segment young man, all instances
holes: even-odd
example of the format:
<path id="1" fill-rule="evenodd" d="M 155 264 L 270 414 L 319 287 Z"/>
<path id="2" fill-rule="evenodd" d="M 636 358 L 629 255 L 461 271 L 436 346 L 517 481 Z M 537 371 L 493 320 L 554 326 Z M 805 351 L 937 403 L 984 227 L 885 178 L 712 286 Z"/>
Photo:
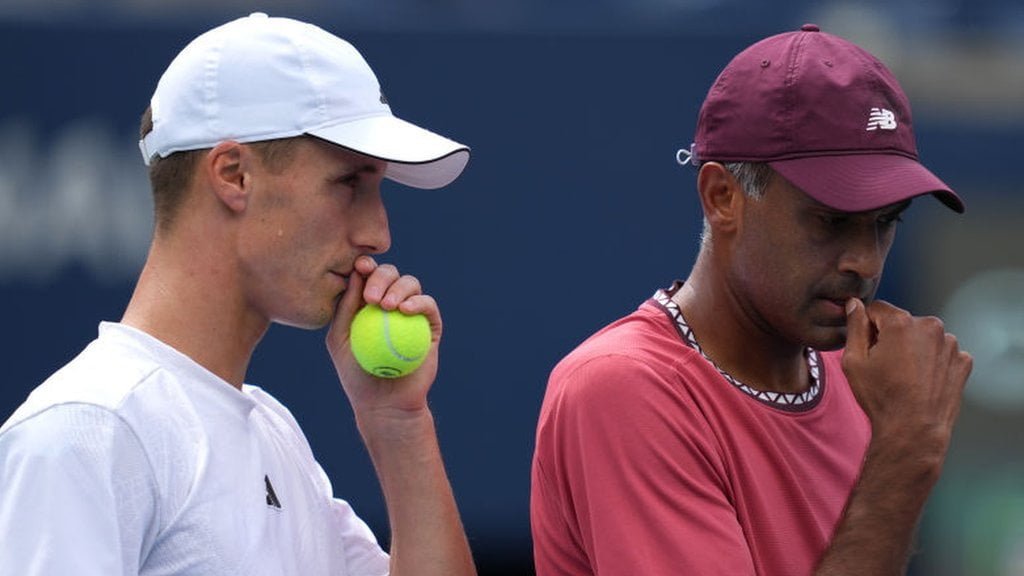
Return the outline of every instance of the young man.
<path id="1" fill-rule="evenodd" d="M 99 336 L 76 358 L 37 388 L 0 430 L 0 574 L 360 575 L 405 574 L 467 575 L 476 573 L 442 460 L 426 396 L 436 374 L 441 319 L 437 305 L 414 278 L 373 260 L 389 248 L 390 236 L 380 188 L 383 177 L 421 188 L 440 188 L 458 177 L 468 159 L 467 147 L 393 117 L 372 71 L 353 46 L 315 26 L 255 13 L 209 31 L 186 46 L 162 76 L 143 122 L 142 149 L 154 189 L 156 224 L 149 256 L 121 322 L 100 324 Z M 391 531 L 390 556 L 345 501 L 336 500 L 295 419 L 268 392 L 243 383 L 253 351 L 272 321 L 305 328 L 329 327 L 326 344 L 377 472 L 388 508 Z M 358 308 L 369 303 L 429 317 L 434 345 L 420 370 L 396 380 L 376 380 L 356 366 L 348 342 L 349 325 Z"/>
<path id="2" fill-rule="evenodd" d="M 898 574 L 905 569 L 916 523 L 942 465 L 972 360 L 934 318 L 917 318 L 885 302 L 873 300 L 900 215 L 916 195 L 932 194 L 959 213 L 964 205 L 948 187 L 918 163 L 908 102 L 892 75 L 877 59 L 853 44 L 807 25 L 799 31 L 770 37 L 744 50 L 722 71 L 701 108 L 691 161 L 700 166 L 697 187 L 705 218 L 704 239 L 688 280 L 656 293 L 635 312 L 598 332 L 565 358 L 552 372 L 539 420 L 532 478 L 531 516 L 538 575 L 721 575 Z"/>

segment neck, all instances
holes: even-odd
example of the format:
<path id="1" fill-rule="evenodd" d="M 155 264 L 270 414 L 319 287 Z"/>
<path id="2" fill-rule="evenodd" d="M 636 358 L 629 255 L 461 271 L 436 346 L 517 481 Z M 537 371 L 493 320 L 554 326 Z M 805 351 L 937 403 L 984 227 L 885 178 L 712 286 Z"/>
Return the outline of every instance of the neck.
<path id="1" fill-rule="evenodd" d="M 796 393 L 805 391 L 810 384 L 804 346 L 787 342 L 753 318 L 738 301 L 728 284 L 713 264 L 707 250 L 702 250 L 686 282 L 673 297 L 685 317 L 704 353 L 721 369 L 754 389 L 765 391 Z"/>
<path id="2" fill-rule="evenodd" d="M 247 313 L 239 291 L 232 288 L 238 285 L 236 273 L 228 260 L 221 260 L 215 251 L 174 244 L 174 240 L 154 239 L 145 265 L 122 320 L 126 324 L 146 332 L 189 357 L 236 388 L 241 388 L 252 353 L 268 327 L 270 322 Z M 207 236 L 208 243 L 217 241 Z"/>

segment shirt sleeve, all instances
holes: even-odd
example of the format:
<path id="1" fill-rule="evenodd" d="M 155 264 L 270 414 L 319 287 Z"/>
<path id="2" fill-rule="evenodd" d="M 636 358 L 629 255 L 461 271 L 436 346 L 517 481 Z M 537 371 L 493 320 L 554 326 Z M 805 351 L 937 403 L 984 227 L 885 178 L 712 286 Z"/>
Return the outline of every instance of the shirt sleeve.
<path id="1" fill-rule="evenodd" d="M 346 501 L 339 499 L 334 499 L 332 505 L 333 522 L 345 553 L 345 559 L 348 569 L 348 573 L 372 576 L 386 576 L 390 570 L 390 557 L 380 546 L 373 533 L 364 521 L 357 516 L 351 507 Z"/>
<path id="2" fill-rule="evenodd" d="M 66 404 L 50 408 L 11 427 L 0 434 L 0 535 L 0 576 L 36 576 L 59 574 L 86 576 L 138 574 L 140 562 L 152 540 L 156 503 L 155 490 L 149 465 L 138 439 L 124 422 L 109 410 L 85 404 Z"/>
<path id="3" fill-rule="evenodd" d="M 704 574 L 754 575 L 753 561 L 730 498 L 728 482 L 716 442 L 700 412 L 679 381 L 667 378 L 653 367 L 626 356 L 608 355 L 593 359 L 569 371 L 555 372 L 548 386 L 556 391 L 546 399 L 539 423 L 532 481 L 531 516 L 538 576 L 597 574 L 602 576 Z"/>

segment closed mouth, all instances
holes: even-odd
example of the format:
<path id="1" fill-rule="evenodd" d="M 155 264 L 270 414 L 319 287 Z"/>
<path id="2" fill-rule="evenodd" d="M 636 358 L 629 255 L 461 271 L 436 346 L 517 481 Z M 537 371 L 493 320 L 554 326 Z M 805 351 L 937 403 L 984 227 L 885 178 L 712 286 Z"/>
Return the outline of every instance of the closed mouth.
<path id="1" fill-rule="evenodd" d="M 344 283 L 347 288 L 347 284 L 348 286 L 349 275 L 333 270 L 329 270 L 330 274 L 341 279 Z"/>

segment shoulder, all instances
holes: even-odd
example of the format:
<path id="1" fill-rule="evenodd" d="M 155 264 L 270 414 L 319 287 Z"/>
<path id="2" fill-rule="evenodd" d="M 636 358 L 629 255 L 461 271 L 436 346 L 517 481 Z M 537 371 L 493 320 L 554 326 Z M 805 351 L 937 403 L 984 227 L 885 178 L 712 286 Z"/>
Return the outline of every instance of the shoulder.
<path id="1" fill-rule="evenodd" d="M 202 420 L 206 411 L 200 408 L 207 403 L 212 408 L 225 407 L 244 415 L 253 402 L 189 358 L 149 335 L 121 324 L 102 323 L 99 335 L 79 354 L 31 392 L 0 430 L 0 434 L 33 418 L 45 411 L 68 405 L 86 405 L 115 414 L 131 426 L 148 429 L 170 427 L 178 435 L 188 429 L 182 419 Z"/>
<path id="2" fill-rule="evenodd" d="M 100 410 L 115 412 L 138 387 L 146 382 L 159 370 L 159 365 L 152 359 L 131 350 L 115 340 L 99 338 L 92 342 L 79 354 L 32 391 L 26 400 L 16 410 L 0 430 L 1 433 L 57 406 L 70 405 L 88 405 Z"/>
<path id="3" fill-rule="evenodd" d="M 551 373 L 548 385 L 549 395 L 584 395 L 593 401 L 595 395 L 613 400 L 618 396 L 634 397 L 639 393 L 660 388 L 672 390 L 685 385 L 694 370 L 700 371 L 705 362 L 698 352 L 686 344 L 668 315 L 653 300 L 649 300 L 633 313 L 606 326 L 588 338 L 558 362 Z"/>
<path id="4" fill-rule="evenodd" d="M 148 454 L 132 428 L 112 410 L 94 404 L 73 403 L 55 405 L 0 433 L 0 497 L 4 513 L 0 515 L 0 532 L 11 536 L 0 540 L 0 555 L 10 561 L 11 568 L 34 566 L 47 573 L 91 572 L 90 565 L 109 567 L 132 557 L 137 558 L 145 542 L 151 542 L 161 522 L 162 510 L 159 485 Z"/>
<path id="5" fill-rule="evenodd" d="M 647 429 L 660 426 L 666 430 L 677 430 L 681 426 L 705 430 L 704 417 L 701 413 L 701 390 L 706 379 L 720 377 L 700 354 L 685 343 L 662 310 L 648 303 L 632 314 L 599 331 L 562 359 L 551 372 L 540 414 L 538 431 L 541 435 L 556 428 L 578 429 L 635 430 L 637 426 Z"/>
<path id="6" fill-rule="evenodd" d="M 563 358 L 554 369 L 555 374 L 572 372 L 583 366 L 596 364 L 608 366 L 613 369 L 620 364 L 628 365 L 633 362 L 667 364 L 686 356 L 688 348 L 665 312 L 652 300 L 648 300 L 634 312 L 607 325 L 587 338 Z"/>
<path id="7" fill-rule="evenodd" d="M 232 404 L 233 396 L 242 396 L 183 356 L 145 334 L 120 325 L 103 324 L 97 339 L 90 343 L 80 354 L 32 391 L 26 400 L 0 428 L 0 439 L 5 451 L 16 451 L 27 454 L 44 451 L 52 444 L 54 450 L 90 450 L 103 446 L 114 454 L 121 449 L 136 451 L 146 461 L 159 486 L 168 486 L 189 477 L 203 448 L 230 414 L 224 406 L 234 407 L 239 418 L 244 418 L 249 400 L 240 397 Z"/>
<path id="8" fill-rule="evenodd" d="M 113 460 L 127 457 L 145 460 L 140 439 L 130 425 L 115 412 L 104 407 L 85 403 L 62 403 L 41 411 L 11 427 L 6 428 L 0 436 L 0 468 L 13 464 L 43 468 L 50 466 L 56 469 L 73 470 L 78 464 L 104 467 Z"/>
<path id="9" fill-rule="evenodd" d="M 173 446 L 175 442 L 165 441 L 177 434 L 187 433 L 188 428 L 168 421 L 167 395 L 174 393 L 160 362 L 118 337 L 112 337 L 108 325 L 101 325 L 101 334 L 73 359 L 33 390 L 0 429 L 1 455 L 11 464 L 11 454 L 21 454 L 20 464 L 51 465 L 57 469 L 68 464 L 91 459 L 97 464 L 117 459 L 130 452 L 148 462 L 150 446 Z"/>

